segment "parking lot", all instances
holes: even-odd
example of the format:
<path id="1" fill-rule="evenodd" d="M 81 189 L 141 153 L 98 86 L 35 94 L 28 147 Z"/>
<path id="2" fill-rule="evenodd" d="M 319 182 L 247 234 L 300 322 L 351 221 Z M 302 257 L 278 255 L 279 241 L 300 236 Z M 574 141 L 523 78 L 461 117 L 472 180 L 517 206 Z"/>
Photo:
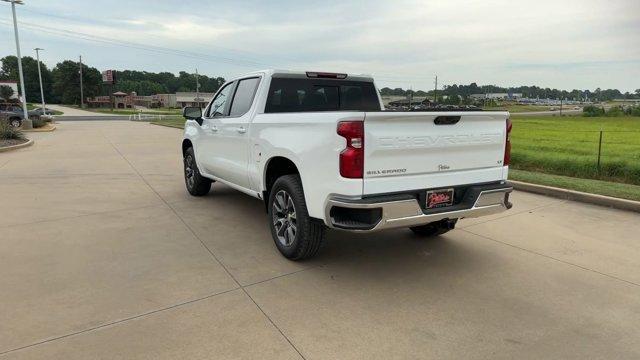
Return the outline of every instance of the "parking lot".
<path id="1" fill-rule="evenodd" d="M 29 134 L 35 145 L 0 156 L 0 359 L 185 358 L 335 359 L 452 358 L 567 358 L 638 359 L 640 355 L 640 214 L 518 192 L 512 194 L 513 210 L 496 216 L 461 221 L 457 229 L 437 239 L 419 239 L 406 229 L 365 235 L 329 232 L 327 245 L 314 260 L 298 263 L 285 260 L 274 247 L 261 202 L 217 183 L 205 198 L 191 198 L 184 189 L 180 148 L 181 130 L 128 121 L 61 122 L 55 132 Z"/>

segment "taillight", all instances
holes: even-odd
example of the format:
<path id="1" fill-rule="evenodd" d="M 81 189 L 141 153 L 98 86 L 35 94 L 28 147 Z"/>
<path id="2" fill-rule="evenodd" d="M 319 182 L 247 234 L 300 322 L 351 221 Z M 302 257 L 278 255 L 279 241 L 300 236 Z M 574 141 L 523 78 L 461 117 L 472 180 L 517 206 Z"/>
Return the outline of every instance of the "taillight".
<path id="1" fill-rule="evenodd" d="M 364 128 L 363 121 L 345 121 L 338 123 L 337 132 L 338 134 L 346 139 L 346 147 L 340 154 L 339 160 L 340 174 L 346 178 L 363 178 L 364 158 Z"/>
<path id="2" fill-rule="evenodd" d="M 510 139 L 512 127 L 512 123 L 509 118 L 506 121 L 506 138 L 504 156 L 503 165 L 506 166 L 510 164 L 511 152 L 511 144 Z"/>

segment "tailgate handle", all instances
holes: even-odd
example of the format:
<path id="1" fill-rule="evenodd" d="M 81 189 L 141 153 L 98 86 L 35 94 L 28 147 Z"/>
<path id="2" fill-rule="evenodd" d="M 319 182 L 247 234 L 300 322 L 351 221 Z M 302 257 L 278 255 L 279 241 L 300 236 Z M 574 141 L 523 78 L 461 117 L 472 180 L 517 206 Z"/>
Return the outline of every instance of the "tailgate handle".
<path id="1" fill-rule="evenodd" d="M 461 116 L 437 116 L 434 120 L 434 124 L 437 125 L 451 125 L 455 124 L 459 122 L 461 118 Z"/>

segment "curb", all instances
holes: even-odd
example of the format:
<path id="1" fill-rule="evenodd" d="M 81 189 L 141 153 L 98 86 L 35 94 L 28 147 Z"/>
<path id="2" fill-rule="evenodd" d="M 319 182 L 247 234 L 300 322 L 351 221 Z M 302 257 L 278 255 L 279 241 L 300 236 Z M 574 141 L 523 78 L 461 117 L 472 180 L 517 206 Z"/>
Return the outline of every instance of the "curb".
<path id="1" fill-rule="evenodd" d="M 0 147 L 0 152 L 6 152 L 10 151 L 15 150 L 26 147 L 30 146 L 35 142 L 31 139 L 30 139 L 26 142 L 21 144 L 5 147 Z"/>
<path id="2" fill-rule="evenodd" d="M 171 128 L 183 130 L 184 129 L 183 127 L 173 126 L 175 125 L 163 124 L 159 123 L 149 122 L 150 125 L 161 126 Z"/>
<path id="3" fill-rule="evenodd" d="M 27 130 L 21 130 L 24 132 L 50 132 L 56 130 L 57 126 L 52 124 L 51 126 L 46 129 L 39 128 L 35 128 Z"/>
<path id="4" fill-rule="evenodd" d="M 629 211 L 640 212 L 640 202 L 636 201 L 583 192 L 541 185 L 534 184 L 512 180 L 507 181 L 512 184 L 514 189 L 558 198 L 576 201 Z"/>

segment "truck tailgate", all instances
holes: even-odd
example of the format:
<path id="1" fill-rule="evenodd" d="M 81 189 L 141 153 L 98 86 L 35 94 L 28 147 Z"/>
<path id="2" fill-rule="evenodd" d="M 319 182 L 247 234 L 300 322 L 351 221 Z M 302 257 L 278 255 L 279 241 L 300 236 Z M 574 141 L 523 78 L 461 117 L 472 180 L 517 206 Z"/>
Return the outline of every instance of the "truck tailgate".
<path id="1" fill-rule="evenodd" d="M 367 112 L 365 116 L 365 151 L 363 192 L 365 195 L 488 182 L 502 180 L 506 173 L 503 164 L 506 136 L 506 126 L 507 112 Z"/>

